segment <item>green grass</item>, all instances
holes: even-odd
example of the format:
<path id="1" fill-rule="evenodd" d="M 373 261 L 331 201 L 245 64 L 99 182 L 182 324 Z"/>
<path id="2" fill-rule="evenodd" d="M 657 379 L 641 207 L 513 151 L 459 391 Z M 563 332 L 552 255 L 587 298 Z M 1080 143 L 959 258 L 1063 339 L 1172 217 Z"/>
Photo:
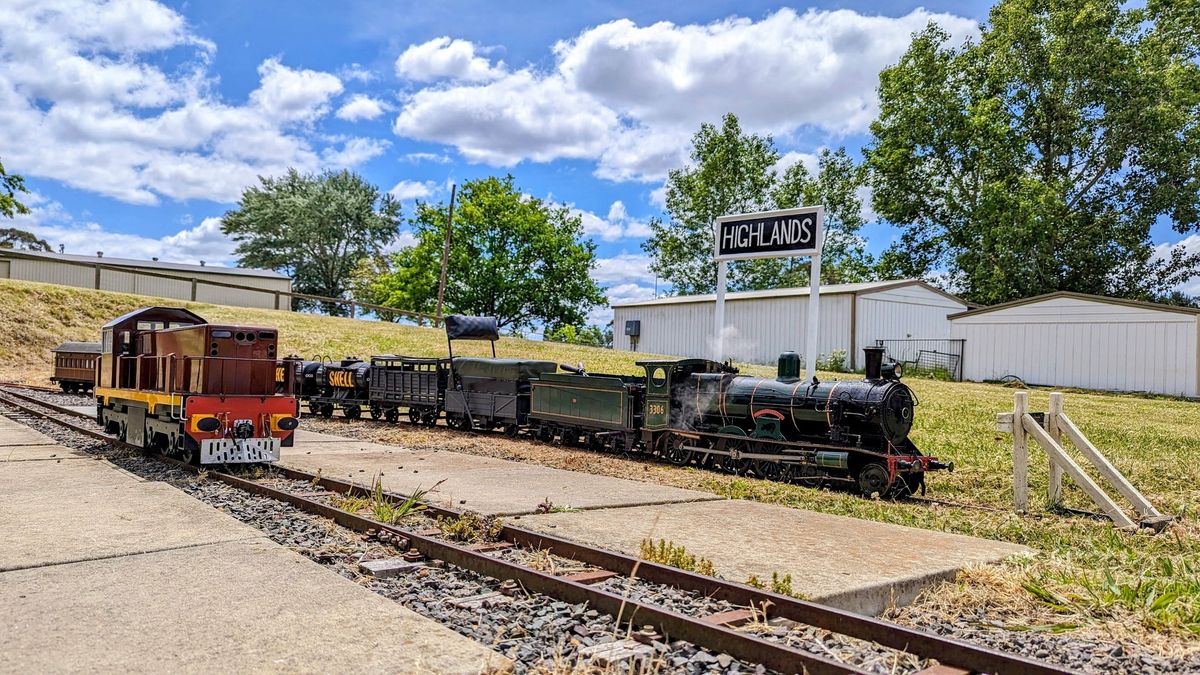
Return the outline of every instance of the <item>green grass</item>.
<path id="1" fill-rule="evenodd" d="M 1165 398 L 1072 391 L 1066 395 L 1065 411 L 1159 509 L 1180 519 L 1160 535 L 1116 532 L 1108 521 L 1055 511 L 1045 499 L 1046 461 L 1040 450 L 1031 450 L 1031 502 L 1029 515 L 1012 514 L 1011 437 L 995 433 L 995 413 L 1012 410 L 1013 389 L 993 384 L 959 383 L 913 377 L 906 379 L 920 398 L 913 439 L 925 452 L 956 462 L 957 471 L 929 476 L 932 497 L 985 508 L 969 509 L 863 499 L 853 495 L 697 471 L 678 473 L 693 487 L 725 495 L 880 521 L 1020 543 L 1043 551 L 1036 558 L 1010 561 L 1000 573 L 968 571 L 945 597 L 985 604 L 1011 615 L 1012 625 L 1104 625 L 1107 630 L 1128 629 L 1195 639 L 1200 631 L 1200 534 L 1200 403 Z M 0 279 L 0 378 L 44 383 L 49 374 L 49 349 L 65 340 L 96 340 L 100 325 L 126 311 L 152 302 L 149 298 Z M 338 357 L 393 353 L 434 356 L 445 354 L 444 334 L 439 330 L 282 312 L 182 303 L 210 320 L 275 326 L 280 330 L 281 352 Z M 507 338 L 497 344 L 499 354 L 574 363 L 583 360 L 591 372 L 637 373 L 634 361 L 649 355 Z M 1068 479 L 1063 487 L 1066 507 L 1098 510 Z M 1046 410 L 1049 389 L 1030 391 L 1030 410 Z M 461 343 L 460 354 L 489 354 L 484 343 Z M 747 366 L 742 372 L 769 376 L 771 366 Z M 854 377 L 829 373 L 825 377 Z"/>

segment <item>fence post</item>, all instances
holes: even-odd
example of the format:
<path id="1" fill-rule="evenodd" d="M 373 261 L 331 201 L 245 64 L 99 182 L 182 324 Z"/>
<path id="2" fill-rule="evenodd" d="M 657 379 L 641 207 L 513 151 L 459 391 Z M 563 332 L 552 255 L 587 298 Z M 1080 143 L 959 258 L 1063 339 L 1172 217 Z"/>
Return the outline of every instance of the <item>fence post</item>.
<path id="1" fill-rule="evenodd" d="M 1027 434 L 1022 421 L 1028 409 L 1028 393 L 1023 391 L 1017 391 L 1014 398 L 1013 437 L 1014 504 L 1016 512 L 1025 513 L 1028 509 L 1028 457 Z"/>
<path id="2" fill-rule="evenodd" d="M 356 303 L 352 301 L 349 304 L 350 314 L 350 318 L 356 318 Z"/>
<path id="3" fill-rule="evenodd" d="M 1052 439 L 1057 443 L 1062 444 L 1062 436 L 1059 424 L 1060 416 L 1063 411 L 1063 395 L 1059 392 L 1052 392 L 1050 396 L 1049 410 L 1046 419 L 1046 429 Z M 1061 501 L 1063 468 L 1052 459 L 1049 459 L 1049 469 L 1048 500 L 1051 505 L 1058 505 Z"/>
<path id="4" fill-rule="evenodd" d="M 191 301 L 194 302 L 197 300 L 197 294 L 198 280 L 194 276 L 191 280 Z"/>
<path id="5" fill-rule="evenodd" d="M 98 290 L 101 288 L 101 268 L 98 264 L 94 266 L 95 273 L 95 277 L 94 288 Z"/>
<path id="6" fill-rule="evenodd" d="M 275 290 L 274 295 L 274 306 L 275 310 L 280 310 L 281 293 Z"/>

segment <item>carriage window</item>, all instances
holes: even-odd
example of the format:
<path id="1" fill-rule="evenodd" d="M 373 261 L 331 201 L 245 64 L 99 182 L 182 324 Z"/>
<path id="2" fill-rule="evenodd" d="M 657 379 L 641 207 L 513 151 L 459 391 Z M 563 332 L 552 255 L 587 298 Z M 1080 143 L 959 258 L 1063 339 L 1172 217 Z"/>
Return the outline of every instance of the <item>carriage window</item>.
<path id="1" fill-rule="evenodd" d="M 229 338 L 233 335 L 232 331 L 226 330 L 212 330 L 212 338 Z"/>

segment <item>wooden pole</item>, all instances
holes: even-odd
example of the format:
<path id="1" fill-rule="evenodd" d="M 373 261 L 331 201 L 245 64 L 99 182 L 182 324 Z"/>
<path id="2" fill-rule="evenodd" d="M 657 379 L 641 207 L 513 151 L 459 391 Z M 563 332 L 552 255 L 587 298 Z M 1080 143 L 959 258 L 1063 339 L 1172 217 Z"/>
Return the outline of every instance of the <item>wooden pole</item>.
<path id="1" fill-rule="evenodd" d="M 456 191 L 456 184 L 452 184 L 452 189 L 442 257 L 436 315 L 435 320 L 440 327 L 442 321 L 444 295 L 447 277 L 448 259 L 450 253 L 451 237 Z"/>
<path id="2" fill-rule="evenodd" d="M 1061 437 L 1060 420 L 1063 410 L 1063 395 L 1059 392 L 1052 392 L 1050 396 L 1049 410 L 1046 419 L 1046 431 L 1055 442 L 1061 445 Z M 1062 482 L 1063 470 L 1061 466 L 1052 459 L 1049 459 L 1048 503 L 1052 505 L 1060 505 L 1062 498 Z"/>
<path id="3" fill-rule="evenodd" d="M 1028 458 L 1027 435 L 1025 427 L 1022 422 L 1028 408 L 1028 393 L 1023 391 L 1017 391 L 1014 398 L 1013 451 L 1014 505 L 1016 511 L 1021 513 L 1028 512 Z"/>

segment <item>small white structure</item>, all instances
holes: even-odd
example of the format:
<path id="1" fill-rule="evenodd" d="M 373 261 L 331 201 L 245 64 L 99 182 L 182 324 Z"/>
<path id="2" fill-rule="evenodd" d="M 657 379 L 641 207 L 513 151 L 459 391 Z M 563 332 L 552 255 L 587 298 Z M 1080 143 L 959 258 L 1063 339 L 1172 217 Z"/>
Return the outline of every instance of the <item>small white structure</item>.
<path id="1" fill-rule="evenodd" d="M 1200 310 L 1067 292 L 1058 292 L 951 315 L 952 337 L 964 340 L 963 375 L 968 381 L 996 380 L 1011 375 L 1031 384 L 1117 391 L 1142 392 L 1191 397 L 1200 396 Z"/>
<path id="2" fill-rule="evenodd" d="M 275 309 L 291 309 L 291 278 L 269 270 L 200 265 L 105 257 L 0 249 L 0 279 L 14 279 L 105 290 L 158 297 L 235 306 Z"/>
<path id="3" fill-rule="evenodd" d="M 826 357 L 839 348 L 847 353 L 847 366 L 854 369 L 861 365 L 861 348 L 881 339 L 950 339 L 948 315 L 966 310 L 970 307 L 963 301 L 923 281 L 911 280 L 829 285 L 820 287 L 818 353 Z M 781 351 L 805 351 L 809 287 L 728 293 L 726 297 L 726 353 L 735 360 L 754 363 L 774 363 Z M 715 295 L 666 297 L 614 306 L 614 348 L 683 357 L 707 357 L 712 353 Z M 636 322 L 637 337 L 628 335 L 627 322 Z"/>

